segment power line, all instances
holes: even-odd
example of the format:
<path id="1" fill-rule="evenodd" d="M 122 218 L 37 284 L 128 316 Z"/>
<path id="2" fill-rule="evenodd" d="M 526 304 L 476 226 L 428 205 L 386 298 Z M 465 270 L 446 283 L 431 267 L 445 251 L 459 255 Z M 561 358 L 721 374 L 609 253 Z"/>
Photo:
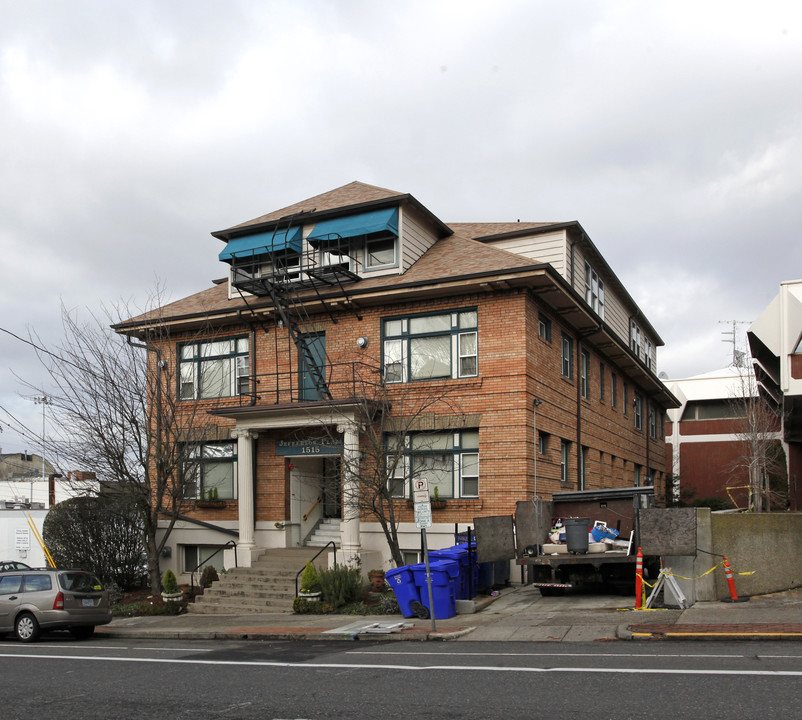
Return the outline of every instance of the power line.
<path id="1" fill-rule="evenodd" d="M 29 345 L 38 351 L 46 354 L 64 363 L 69 364 L 79 369 L 85 370 L 78 365 L 47 349 L 2 327 L 0 327 L 0 331 L 1 331 L 26 344 Z"/>
<path id="2" fill-rule="evenodd" d="M 1 421 L 7 427 L 25 438 L 30 434 L 29 439 L 39 441 L 41 441 L 41 437 L 29 428 L 20 420 L 8 410 L 4 406 L 0 405 L 0 410 L 4 411 L 5 413 L 17 423 L 19 427 L 15 427 L 7 422 Z M 19 428 L 23 428 L 22 432 Z"/>

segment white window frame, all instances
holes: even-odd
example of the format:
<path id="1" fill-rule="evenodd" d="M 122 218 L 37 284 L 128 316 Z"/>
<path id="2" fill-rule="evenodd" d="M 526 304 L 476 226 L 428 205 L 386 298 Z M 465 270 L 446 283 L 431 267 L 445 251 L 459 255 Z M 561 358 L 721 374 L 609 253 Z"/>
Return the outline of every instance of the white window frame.
<path id="1" fill-rule="evenodd" d="M 604 283 L 594 268 L 587 262 L 585 262 L 585 300 L 592 310 L 598 314 L 600 318 L 604 319 L 604 309 L 605 305 L 604 288 Z"/>
<path id="2" fill-rule="evenodd" d="M 583 399 L 590 399 L 590 384 L 589 380 L 590 368 L 590 355 L 589 351 L 583 349 L 580 353 L 580 392 Z"/>
<path id="3" fill-rule="evenodd" d="M 396 267 L 398 266 L 399 241 L 398 236 L 391 234 L 374 237 L 366 237 L 362 248 L 363 254 L 363 268 L 365 272 L 369 272 L 379 270 Z M 393 258 L 391 262 L 371 264 L 371 259 L 370 244 L 382 242 L 392 240 L 393 246 Z"/>
<path id="4" fill-rule="evenodd" d="M 643 334 L 638 324 L 633 320 L 631 320 L 630 327 L 630 348 L 637 358 L 641 359 L 643 354 Z"/>
<path id="5" fill-rule="evenodd" d="M 561 338 L 561 374 L 568 379 L 573 379 L 573 339 L 565 333 L 563 331 Z"/>
<path id="6" fill-rule="evenodd" d="M 561 483 L 566 484 L 568 481 L 569 461 L 570 451 L 570 441 L 561 438 L 561 448 L 560 471 L 560 479 Z"/>

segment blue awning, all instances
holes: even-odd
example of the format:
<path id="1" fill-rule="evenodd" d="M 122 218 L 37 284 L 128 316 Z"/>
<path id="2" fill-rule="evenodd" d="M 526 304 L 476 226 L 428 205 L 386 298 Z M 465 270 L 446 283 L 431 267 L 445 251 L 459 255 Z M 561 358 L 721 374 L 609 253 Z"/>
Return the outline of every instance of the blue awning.
<path id="1" fill-rule="evenodd" d="M 226 246 L 219 254 L 219 260 L 229 262 L 238 257 L 249 257 L 255 255 L 266 254 L 280 251 L 289 250 L 300 253 L 302 249 L 302 229 L 300 225 L 292 228 L 261 233 L 236 238 L 229 241 Z"/>
<path id="2" fill-rule="evenodd" d="M 394 207 L 319 222 L 307 239 L 312 246 L 341 238 L 346 239 L 386 231 L 398 235 L 398 207 Z"/>

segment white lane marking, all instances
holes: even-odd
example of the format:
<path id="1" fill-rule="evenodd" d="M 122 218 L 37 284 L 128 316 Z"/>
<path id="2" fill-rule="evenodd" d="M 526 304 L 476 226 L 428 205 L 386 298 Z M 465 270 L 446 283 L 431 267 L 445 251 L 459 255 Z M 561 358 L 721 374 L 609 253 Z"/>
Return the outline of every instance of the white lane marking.
<path id="1" fill-rule="evenodd" d="M 79 650 L 84 649 L 96 652 L 100 650 L 114 650 L 137 651 L 142 650 L 166 652 L 183 652 L 187 653 L 198 652 L 211 652 L 217 648 L 192 648 L 170 647 L 123 646 L 113 646 L 107 645 L 86 647 L 86 645 L 60 644 L 52 644 L 36 643 L 36 649 L 46 648 L 55 649 L 68 649 Z"/>
<path id="2" fill-rule="evenodd" d="M 353 650 L 344 652 L 349 655 L 355 654 L 360 655 L 390 655 L 404 657 L 427 656 L 469 656 L 492 657 L 575 657 L 608 658 L 628 657 L 639 658 L 743 658 L 755 657 L 748 655 L 718 654 L 663 654 L 655 655 L 632 653 L 517 653 L 449 652 L 425 651 L 404 653 L 400 651 L 371 650 Z M 781 657 L 801 658 L 802 656 L 776 656 Z M 774 657 L 772 656 L 758 656 L 762 657 Z"/>
<path id="3" fill-rule="evenodd" d="M 526 673 L 561 673 L 632 674 L 703 675 L 721 675 L 783 677 L 802 677 L 802 671 L 789 671 L 689 669 L 589 668 L 562 667 L 540 668 L 499 667 L 487 666 L 420 666 L 335 663 L 302 663 L 263 661 L 243 661 L 143 658 L 88 656 L 77 656 L 30 654 L 0 654 L 0 657 L 63 660 L 92 660 L 104 662 L 120 662 L 228 666 L 237 667 L 271 667 L 280 668 L 311 669 L 412 671 L 417 672 L 446 671 L 463 672 L 468 671 Z"/>

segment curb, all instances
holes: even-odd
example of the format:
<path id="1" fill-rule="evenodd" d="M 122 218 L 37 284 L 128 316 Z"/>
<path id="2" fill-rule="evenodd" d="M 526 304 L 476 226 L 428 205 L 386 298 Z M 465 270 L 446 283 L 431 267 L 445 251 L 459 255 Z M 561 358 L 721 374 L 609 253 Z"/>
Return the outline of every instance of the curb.
<path id="1" fill-rule="evenodd" d="M 472 632 L 476 627 L 468 627 L 454 630 L 433 632 L 420 630 L 408 630 L 397 633 L 341 633 L 333 633 L 322 630 L 311 632 L 307 631 L 295 633 L 294 632 L 218 630 L 214 631 L 176 631 L 166 630 L 162 631 L 146 630 L 125 631 L 96 629 L 96 635 L 112 639 L 166 639 L 266 641 L 285 641 L 289 640 L 310 641 L 356 641 L 365 639 L 387 641 L 446 641 L 456 639 Z"/>

